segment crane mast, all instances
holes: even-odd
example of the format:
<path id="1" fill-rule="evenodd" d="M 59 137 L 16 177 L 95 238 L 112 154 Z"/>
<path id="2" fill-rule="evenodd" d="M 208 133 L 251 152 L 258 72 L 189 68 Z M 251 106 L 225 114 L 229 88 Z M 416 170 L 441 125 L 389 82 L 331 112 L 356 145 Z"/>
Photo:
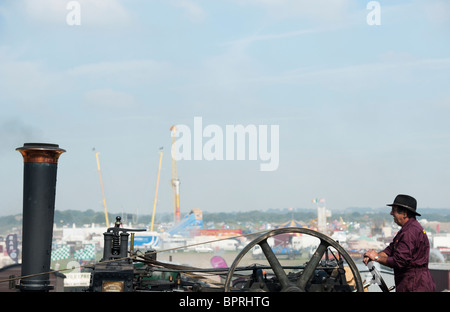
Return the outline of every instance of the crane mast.
<path id="1" fill-rule="evenodd" d="M 160 154 L 158 170 L 156 186 L 154 202 L 153 211 L 152 216 L 151 227 L 150 231 L 153 232 L 154 223 L 155 217 L 156 208 L 158 191 L 160 175 L 161 170 L 161 166 L 163 154 L 162 147 L 160 150 Z"/>
<path id="2" fill-rule="evenodd" d="M 104 209 L 105 218 L 106 226 L 109 227 L 109 222 L 107 209 L 105 195 L 103 185 L 102 177 L 101 172 L 99 159 L 98 154 L 100 153 L 96 152 L 95 154 L 97 162 L 97 166 L 99 175 L 100 183 L 101 188 L 102 198 Z"/>
<path id="3" fill-rule="evenodd" d="M 177 173 L 176 160 L 174 156 L 175 154 L 175 140 L 176 126 L 172 126 L 170 127 L 172 139 L 172 181 L 171 179 L 173 193 L 174 209 L 174 220 L 176 223 L 180 221 L 180 202 L 179 195 L 180 181 L 177 176 Z"/>

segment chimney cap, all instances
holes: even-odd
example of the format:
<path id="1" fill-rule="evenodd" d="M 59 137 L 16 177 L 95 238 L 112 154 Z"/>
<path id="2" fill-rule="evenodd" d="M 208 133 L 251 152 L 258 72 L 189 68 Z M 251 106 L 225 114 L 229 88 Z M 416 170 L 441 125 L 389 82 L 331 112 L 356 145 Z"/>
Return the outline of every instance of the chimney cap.
<path id="1" fill-rule="evenodd" d="M 41 143 L 24 143 L 23 147 L 16 148 L 16 150 L 20 152 L 24 158 L 24 162 L 50 163 L 57 163 L 59 157 L 61 153 L 67 152 L 63 149 L 59 148 L 59 144 Z"/>

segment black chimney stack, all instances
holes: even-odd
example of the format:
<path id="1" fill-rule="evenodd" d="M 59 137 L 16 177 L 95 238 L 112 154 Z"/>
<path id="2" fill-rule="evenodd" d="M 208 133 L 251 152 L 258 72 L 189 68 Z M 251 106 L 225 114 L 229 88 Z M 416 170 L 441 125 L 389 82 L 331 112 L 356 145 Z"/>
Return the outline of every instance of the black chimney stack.
<path id="1" fill-rule="evenodd" d="M 65 150 L 59 148 L 58 144 L 34 143 L 25 143 L 24 146 L 16 149 L 22 154 L 24 162 L 23 215 L 22 268 L 21 276 L 40 274 L 22 279 L 19 288 L 21 292 L 32 291 L 38 291 L 42 292 L 47 291 L 54 287 L 50 285 L 49 274 L 41 274 L 50 271 L 51 249 L 53 232 L 54 212 L 56 182 L 58 158 Z"/>

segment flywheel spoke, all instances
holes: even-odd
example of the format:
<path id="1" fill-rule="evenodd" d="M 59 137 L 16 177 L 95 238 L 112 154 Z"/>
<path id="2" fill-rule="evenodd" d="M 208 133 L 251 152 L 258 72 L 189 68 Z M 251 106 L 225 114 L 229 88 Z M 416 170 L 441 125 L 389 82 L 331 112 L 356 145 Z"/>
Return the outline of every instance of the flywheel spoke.
<path id="1" fill-rule="evenodd" d="M 279 261 L 273 252 L 271 248 L 267 242 L 267 240 L 262 240 L 259 244 L 263 252 L 271 267 L 279 281 L 282 287 L 282 289 L 284 289 L 290 286 L 290 284 L 287 276 Z"/>
<path id="2" fill-rule="evenodd" d="M 322 257 L 326 251 L 328 247 L 328 243 L 325 242 L 321 240 L 321 242 L 319 246 L 314 253 L 310 260 L 307 264 L 302 274 L 297 282 L 297 287 L 298 287 L 303 290 L 305 289 L 306 285 L 313 275 L 315 270 L 319 263 Z"/>

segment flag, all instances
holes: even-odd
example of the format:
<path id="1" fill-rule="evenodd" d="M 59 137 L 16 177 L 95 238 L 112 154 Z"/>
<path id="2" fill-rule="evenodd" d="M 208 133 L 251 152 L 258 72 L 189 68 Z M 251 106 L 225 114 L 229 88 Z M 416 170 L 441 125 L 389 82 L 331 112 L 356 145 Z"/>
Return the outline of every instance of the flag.
<path id="1" fill-rule="evenodd" d="M 95 246 L 94 244 L 90 244 L 88 245 L 87 245 L 82 249 L 76 251 L 75 254 L 75 259 L 82 260 L 90 260 L 95 259 Z"/>
<path id="2" fill-rule="evenodd" d="M 66 245 L 54 250 L 52 250 L 51 257 L 51 261 L 55 261 L 59 260 L 68 259 L 70 255 L 70 247 L 67 245 Z"/>
<path id="3" fill-rule="evenodd" d="M 225 259 L 223 257 L 217 256 L 215 256 L 210 259 L 211 264 L 213 267 L 214 268 L 228 268 L 228 266 Z"/>
<path id="4" fill-rule="evenodd" d="M 6 238 L 5 242 L 6 246 L 7 252 L 11 259 L 16 263 L 18 263 L 18 256 L 19 252 L 18 247 L 17 234 L 9 234 Z"/>

